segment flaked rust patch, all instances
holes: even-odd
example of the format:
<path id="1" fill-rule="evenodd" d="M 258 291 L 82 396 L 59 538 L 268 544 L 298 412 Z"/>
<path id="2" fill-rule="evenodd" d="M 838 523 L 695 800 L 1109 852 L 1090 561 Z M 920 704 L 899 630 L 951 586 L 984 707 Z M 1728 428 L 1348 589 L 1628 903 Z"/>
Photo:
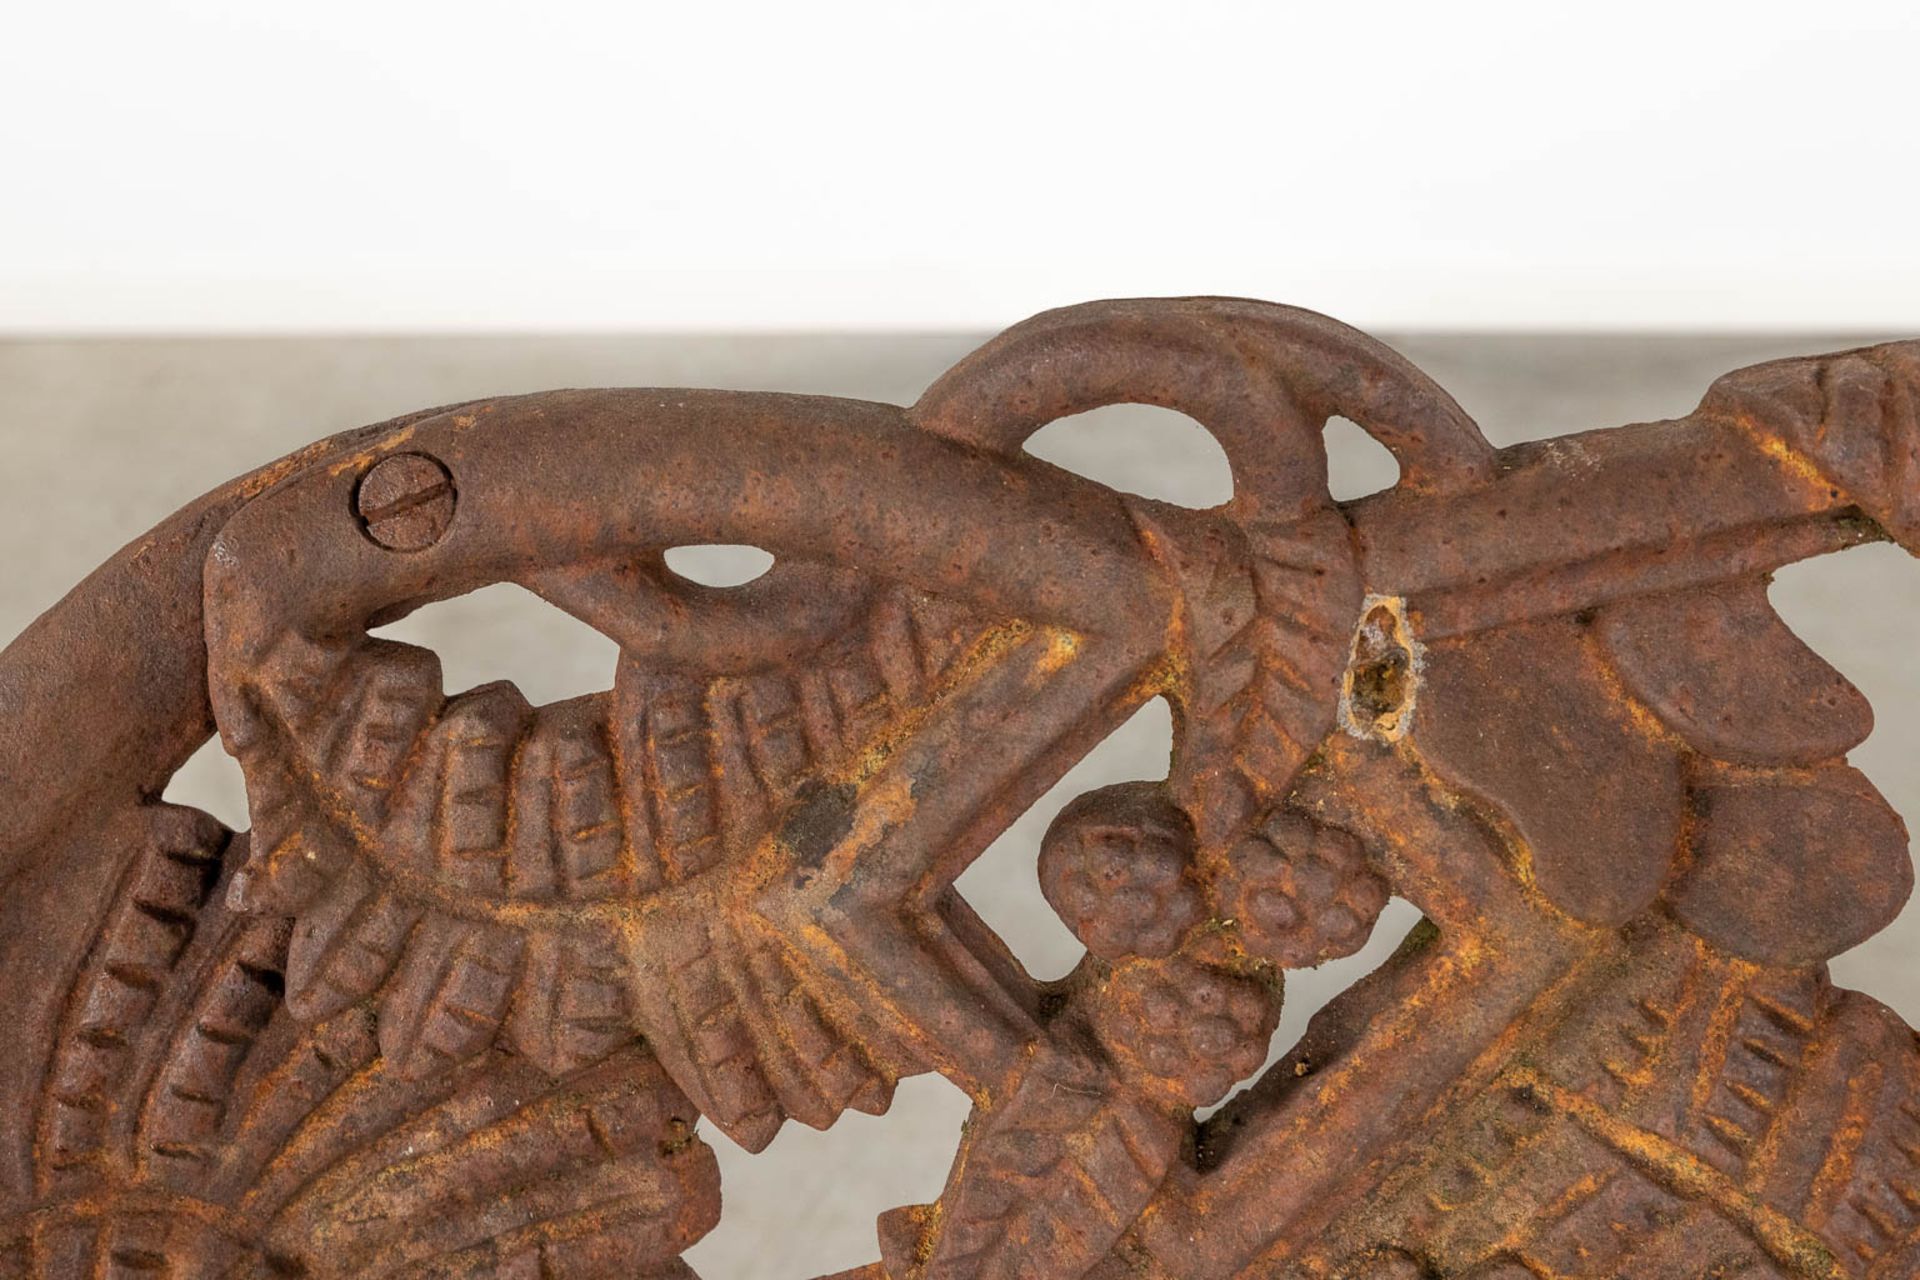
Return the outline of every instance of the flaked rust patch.
<path id="1" fill-rule="evenodd" d="M 363 471 L 382 458 L 401 448 L 414 437 L 419 424 L 410 424 L 374 442 L 362 450 L 333 462 L 329 468 L 329 473 L 335 477 Z"/>
<path id="2" fill-rule="evenodd" d="M 778 836 L 795 866 L 816 869 L 853 828 L 858 790 L 849 784 L 816 783 L 810 786 L 797 798 Z"/>

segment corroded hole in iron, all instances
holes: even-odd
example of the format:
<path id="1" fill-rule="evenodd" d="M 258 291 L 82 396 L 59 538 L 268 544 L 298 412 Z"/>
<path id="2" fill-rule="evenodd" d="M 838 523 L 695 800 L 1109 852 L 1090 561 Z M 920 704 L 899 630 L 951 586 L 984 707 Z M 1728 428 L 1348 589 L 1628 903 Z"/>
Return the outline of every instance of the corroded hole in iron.
<path id="1" fill-rule="evenodd" d="M 1409 696 L 1411 677 L 1411 658 L 1405 647 L 1393 636 L 1391 620 L 1384 609 L 1375 609 L 1363 628 L 1353 676 L 1352 701 L 1361 714 L 1375 722 L 1397 716 Z"/>
<path id="2" fill-rule="evenodd" d="M 1344 685 L 1341 712 L 1342 725 L 1350 733 L 1393 741 L 1404 735 L 1416 701 L 1420 666 L 1419 654 L 1407 625 L 1403 600 L 1371 596 L 1365 603 L 1354 636 Z"/>
<path id="3" fill-rule="evenodd" d="M 726 588 L 744 585 L 765 575 L 773 567 L 775 556 L 759 547 L 737 544 L 690 544 L 667 549 L 662 556 L 669 570 L 682 579 L 700 585 L 716 588 Z"/>

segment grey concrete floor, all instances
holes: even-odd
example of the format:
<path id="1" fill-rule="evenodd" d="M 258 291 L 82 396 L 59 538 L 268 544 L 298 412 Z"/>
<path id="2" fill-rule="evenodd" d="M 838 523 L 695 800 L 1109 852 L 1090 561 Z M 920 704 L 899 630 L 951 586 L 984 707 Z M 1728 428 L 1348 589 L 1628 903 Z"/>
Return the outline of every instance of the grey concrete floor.
<path id="1" fill-rule="evenodd" d="M 106 340 L 0 342 L 0 639 L 11 637 L 95 565 L 204 489 L 322 435 L 424 406 L 492 394 L 585 385 L 687 385 L 799 391 L 907 402 L 976 340 L 965 336 L 797 336 Z M 727 1205 L 724 1223 L 689 1256 L 706 1280 L 792 1280 L 855 1265 L 874 1257 L 873 1218 L 885 1208 L 937 1195 L 966 1107 L 957 1092 L 936 1077 L 907 1081 L 887 1117 L 850 1116 L 825 1135 L 791 1125 L 765 1154 L 750 1157 L 708 1132 L 722 1157 Z M 1714 375 L 1757 360 L 1857 345 L 1833 337 L 1407 336 L 1394 343 L 1450 388 L 1496 444 L 1687 412 Z M 1879 711 L 1878 728 L 1853 758 L 1903 812 L 1920 817 L 1920 661 L 1920 567 L 1892 548 L 1874 547 L 1787 569 L 1773 587 L 1773 601 L 1798 632 L 1865 691 Z M 441 651 L 451 689 L 512 677 L 536 703 L 607 686 L 615 659 L 611 643 L 514 588 L 496 588 L 420 612 L 392 632 Z M 962 890 L 1040 976 L 1064 973 L 1079 950 L 1038 896 L 1032 857 L 1051 815 L 1080 789 L 1126 778 L 1164 776 L 1170 732 L 1165 710 L 1154 703 L 1101 746 L 967 873 Z M 1159 411 L 1115 409 L 1047 428 L 1034 451 L 1122 488 L 1200 504 L 1225 496 L 1225 463 L 1193 424 Z M 1876 995 L 1920 1024 L 1920 906 L 1885 934 L 1835 962 L 1837 979 Z M 1290 1042 L 1316 1007 L 1383 958 L 1413 917 L 1397 903 L 1366 953 L 1291 980 L 1278 1047 Z M 183 769 L 169 794 L 246 825 L 235 769 L 211 748 Z M 1392 482 L 1392 462 L 1355 431 L 1330 432 L 1336 496 L 1356 496 Z"/>

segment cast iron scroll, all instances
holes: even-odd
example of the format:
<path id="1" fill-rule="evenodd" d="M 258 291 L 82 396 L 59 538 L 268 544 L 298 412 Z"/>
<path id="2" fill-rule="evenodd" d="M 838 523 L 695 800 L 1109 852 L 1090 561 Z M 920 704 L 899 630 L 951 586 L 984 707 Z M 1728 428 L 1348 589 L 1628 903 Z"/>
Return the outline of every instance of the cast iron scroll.
<path id="1" fill-rule="evenodd" d="M 1318 315 L 1257 302 L 1203 299 L 1096 303 L 1036 317 L 964 360 L 911 408 L 803 397 L 662 390 L 566 391 L 441 408 L 329 440 L 210 494 L 110 561 L 0 656 L 0 1014 L 0 1277 L 617 1277 L 691 1275 L 679 1255 L 718 1219 L 721 1188 L 699 1119 L 758 1150 L 790 1119 L 825 1128 L 849 1108 L 883 1112 L 902 1076 L 941 1071 L 976 1104 L 939 1202 L 885 1214 L 868 1280 L 1046 1277 L 1905 1278 L 1920 1275 L 1920 1047 L 1892 1013 L 1827 981 L 1824 961 L 1890 922 L 1912 883 L 1904 825 L 1844 757 L 1871 727 L 1865 701 L 1770 612 L 1766 575 L 1791 561 L 1880 539 L 1920 550 L 1920 342 L 1765 365 L 1721 378 L 1692 416 L 1494 451 L 1451 397 L 1381 344 Z M 1108 731 L 1152 697 L 1173 705 L 1177 742 L 1167 780 L 1088 793 L 1063 811 L 1039 853 L 1044 894 L 1088 949 L 1064 982 L 1035 983 L 952 887 L 980 850 Z M 617 640 L 623 656 L 608 692 L 537 708 L 506 683 L 445 694 L 434 654 L 367 634 L 429 601 L 515 581 Z M 1225 447 L 1235 497 L 1203 512 L 1124 495 L 1029 457 L 1023 441 L 1053 419 L 1123 400 L 1185 411 Z M 1295 1051 L 1203 1124 L 1194 1113 L 1260 1070 L 1288 971 L 1356 951 L 1393 893 L 1425 914 L 1390 962 L 1323 1011 Z M 157 800 L 171 773 L 216 730 L 248 779 L 250 832 Z M 1353 504 L 1329 499 L 1321 427 L 1334 414 L 1356 421 L 1398 457 L 1399 484 Z M 699 542 L 755 543 L 778 558 L 763 579 L 723 591 L 678 580 L 663 552 Z"/>

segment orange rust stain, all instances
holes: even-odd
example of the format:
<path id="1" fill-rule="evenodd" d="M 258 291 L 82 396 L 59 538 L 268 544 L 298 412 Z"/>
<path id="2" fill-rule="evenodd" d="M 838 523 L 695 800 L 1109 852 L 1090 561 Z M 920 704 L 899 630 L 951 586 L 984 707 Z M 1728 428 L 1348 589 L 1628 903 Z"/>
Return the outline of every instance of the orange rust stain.
<path id="1" fill-rule="evenodd" d="M 1703 1201 L 1747 1231 L 1775 1261 L 1807 1280 L 1848 1280 L 1849 1273 L 1834 1258 L 1829 1248 L 1814 1234 L 1751 1194 L 1714 1166 L 1666 1138 L 1625 1121 L 1589 1099 L 1554 1082 L 1531 1067 L 1513 1067 L 1503 1077 L 1503 1084 L 1531 1091 L 1657 1181 L 1684 1196 Z"/>
<path id="2" fill-rule="evenodd" d="M 905 823 L 914 813 L 913 780 L 901 773 L 883 776 L 861 791 L 852 827 L 840 843 L 835 856 L 854 855 L 873 847 L 892 829 Z"/>
<path id="3" fill-rule="evenodd" d="M 1849 1082 L 1844 1112 L 1834 1134 L 1827 1158 L 1815 1177 L 1808 1199 L 1810 1220 L 1816 1224 L 1824 1222 L 1853 1179 L 1855 1154 L 1867 1136 L 1886 1069 L 1880 1062 L 1868 1062 Z"/>
<path id="4" fill-rule="evenodd" d="M 1083 646 L 1082 638 L 1075 633 L 1061 629 L 1049 628 L 1046 633 L 1046 648 L 1035 669 L 1041 676 L 1050 676 L 1065 668 L 1078 657 Z"/>
<path id="5" fill-rule="evenodd" d="M 1836 487 L 1834 483 L 1813 460 L 1794 449 L 1750 414 L 1736 413 L 1721 419 L 1730 422 L 1741 430 L 1761 452 L 1780 465 L 1797 479 L 1815 489 L 1829 491 Z"/>
<path id="6" fill-rule="evenodd" d="M 383 455 L 391 452 L 409 441 L 415 435 L 416 427 L 409 425 L 360 451 L 335 462 L 329 469 L 329 474 L 336 477 L 351 471 L 364 469 Z"/>

